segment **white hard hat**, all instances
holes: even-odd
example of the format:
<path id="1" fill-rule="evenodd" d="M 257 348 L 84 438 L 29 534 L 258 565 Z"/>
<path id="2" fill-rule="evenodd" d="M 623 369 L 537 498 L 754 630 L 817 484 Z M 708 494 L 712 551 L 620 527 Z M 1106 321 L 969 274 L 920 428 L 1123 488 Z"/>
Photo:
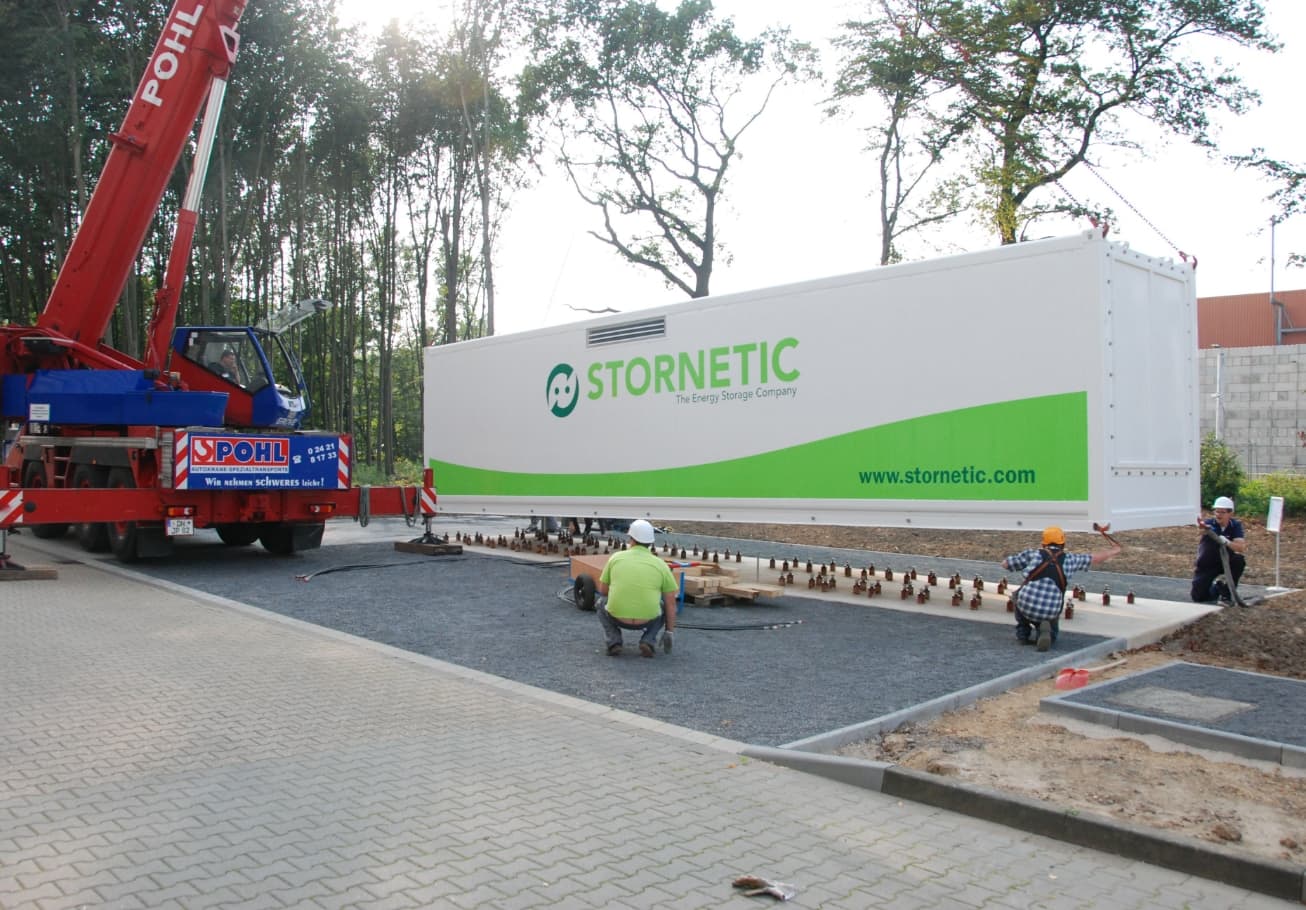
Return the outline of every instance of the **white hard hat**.
<path id="1" fill-rule="evenodd" d="M 632 522 L 629 528 L 628 534 L 631 539 L 640 544 L 649 545 L 653 544 L 655 539 L 655 534 L 653 526 L 646 520 L 640 519 Z"/>
<path id="2" fill-rule="evenodd" d="M 1233 512 L 1235 505 L 1232 499 L 1226 496 L 1221 496 L 1216 498 L 1212 506 L 1213 509 L 1227 509 Z"/>

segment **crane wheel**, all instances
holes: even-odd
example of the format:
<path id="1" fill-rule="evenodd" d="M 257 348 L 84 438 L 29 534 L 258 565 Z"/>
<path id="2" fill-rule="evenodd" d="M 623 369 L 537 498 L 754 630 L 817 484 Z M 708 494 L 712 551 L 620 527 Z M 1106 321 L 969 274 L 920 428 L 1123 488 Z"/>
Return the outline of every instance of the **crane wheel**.
<path id="1" fill-rule="evenodd" d="M 89 552 L 107 552 L 110 548 L 108 525 L 103 522 L 81 522 L 73 526 L 76 537 L 82 548 Z M 91 465 L 78 465 L 73 473 L 71 486 L 76 489 L 86 489 L 103 488 L 107 479 L 107 471 Z"/>
<path id="2" fill-rule="evenodd" d="M 118 560 L 125 563 L 133 563 L 140 560 L 142 532 L 135 521 L 106 522 L 108 534 L 109 548 Z M 109 470 L 107 481 L 108 489 L 135 488 L 135 480 L 129 468 L 116 467 Z M 147 554 L 159 556 L 160 551 Z"/>
<path id="3" fill-rule="evenodd" d="M 577 608 L 583 611 L 595 612 L 596 596 L 596 588 L 594 579 L 588 574 L 582 573 L 574 580 L 573 595 Z"/>
<path id="4" fill-rule="evenodd" d="M 231 547 L 247 546 L 258 540 L 263 530 L 261 524 L 239 523 L 233 523 L 214 526 L 218 536 L 224 545 Z"/>
<path id="5" fill-rule="evenodd" d="M 23 473 L 23 487 L 28 488 L 46 488 L 44 468 L 40 461 L 29 461 Z M 69 527 L 67 523 L 41 524 L 32 525 L 31 529 L 34 536 L 40 539 L 55 539 L 62 538 L 66 533 Z"/>
<path id="6" fill-rule="evenodd" d="M 262 527 L 259 540 L 267 551 L 276 555 L 287 555 L 320 547 L 324 530 L 324 523 L 305 524 L 283 523 L 270 523 Z"/>

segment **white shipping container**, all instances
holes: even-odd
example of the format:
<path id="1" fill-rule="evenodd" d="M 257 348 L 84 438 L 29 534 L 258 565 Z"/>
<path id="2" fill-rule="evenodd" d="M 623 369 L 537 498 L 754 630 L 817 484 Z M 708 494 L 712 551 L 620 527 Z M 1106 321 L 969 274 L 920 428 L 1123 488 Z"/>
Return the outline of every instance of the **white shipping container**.
<path id="1" fill-rule="evenodd" d="M 1195 284 L 1189 265 L 1148 257 L 1089 233 L 673 305 L 529 332 L 432 347 L 425 351 L 425 452 L 444 512 L 958 528 L 1090 530 L 1095 520 L 1119 530 L 1189 524 L 1200 509 Z"/>

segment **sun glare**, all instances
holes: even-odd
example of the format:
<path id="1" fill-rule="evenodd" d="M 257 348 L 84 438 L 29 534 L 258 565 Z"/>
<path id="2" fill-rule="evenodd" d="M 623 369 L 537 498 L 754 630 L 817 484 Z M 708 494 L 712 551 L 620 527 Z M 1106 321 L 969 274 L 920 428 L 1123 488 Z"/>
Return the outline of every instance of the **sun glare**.
<path id="1" fill-rule="evenodd" d="M 402 22 L 429 21 L 447 4 L 428 0 L 338 0 L 337 9 L 340 20 L 345 23 L 361 25 L 371 30 L 377 29 L 389 22 L 396 19 Z"/>

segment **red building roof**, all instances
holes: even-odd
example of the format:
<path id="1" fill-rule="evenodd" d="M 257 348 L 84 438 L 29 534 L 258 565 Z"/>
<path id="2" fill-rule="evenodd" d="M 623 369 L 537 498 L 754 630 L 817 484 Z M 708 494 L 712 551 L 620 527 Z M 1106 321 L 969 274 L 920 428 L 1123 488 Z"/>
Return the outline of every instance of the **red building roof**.
<path id="1" fill-rule="evenodd" d="M 1276 307 L 1271 305 L 1269 292 L 1198 298 L 1198 348 L 1208 348 L 1214 345 L 1227 348 L 1236 347 L 1270 346 L 1276 344 Z M 1275 290 L 1274 297 L 1282 305 L 1281 340 L 1283 344 L 1306 344 L 1306 289 L 1284 291 Z"/>

